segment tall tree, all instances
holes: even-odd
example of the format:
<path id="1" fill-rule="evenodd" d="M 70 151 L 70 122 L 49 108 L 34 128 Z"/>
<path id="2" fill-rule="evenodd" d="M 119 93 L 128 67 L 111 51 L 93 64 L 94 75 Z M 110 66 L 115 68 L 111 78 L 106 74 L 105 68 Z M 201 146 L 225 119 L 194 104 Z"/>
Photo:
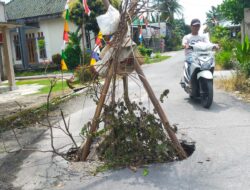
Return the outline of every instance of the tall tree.
<path id="1" fill-rule="evenodd" d="M 244 8 L 249 8 L 250 6 L 250 1 L 248 0 L 224 0 L 222 4 L 219 7 L 220 12 L 222 13 L 225 18 L 231 21 L 235 24 L 240 24 L 242 21 L 244 17 Z"/>
<path id="2" fill-rule="evenodd" d="M 159 11 L 160 11 L 161 15 L 161 21 L 165 21 L 167 18 L 171 24 L 174 20 L 174 14 L 181 14 L 182 8 L 183 7 L 179 4 L 178 0 L 154 0 L 154 2 Z"/>

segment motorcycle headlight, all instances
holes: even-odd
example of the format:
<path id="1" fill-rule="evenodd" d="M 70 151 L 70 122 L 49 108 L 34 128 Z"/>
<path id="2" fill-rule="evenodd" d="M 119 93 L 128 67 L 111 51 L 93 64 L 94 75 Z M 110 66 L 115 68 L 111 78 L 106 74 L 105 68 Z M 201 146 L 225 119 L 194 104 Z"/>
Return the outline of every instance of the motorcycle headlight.
<path id="1" fill-rule="evenodd" d="M 201 70 L 209 70 L 210 69 L 213 62 L 213 60 L 211 59 L 205 62 L 201 62 Z"/>

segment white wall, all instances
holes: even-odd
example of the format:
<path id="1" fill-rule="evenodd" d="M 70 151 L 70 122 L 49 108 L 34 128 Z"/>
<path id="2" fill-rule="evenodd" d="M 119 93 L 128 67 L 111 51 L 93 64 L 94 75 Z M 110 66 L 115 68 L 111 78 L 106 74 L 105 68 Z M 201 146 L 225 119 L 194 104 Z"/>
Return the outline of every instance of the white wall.
<path id="1" fill-rule="evenodd" d="M 43 21 L 40 22 L 40 31 L 44 33 L 45 40 L 46 46 L 46 50 L 48 59 L 51 60 L 53 54 L 61 53 L 61 52 L 63 44 L 63 39 L 64 23 L 64 19 L 62 18 L 56 18 L 58 19 L 54 19 Z M 69 25 L 69 29 L 70 31 L 74 31 L 76 30 L 76 26 L 72 23 L 70 21 Z"/>
<path id="2" fill-rule="evenodd" d="M 38 32 L 43 32 L 44 37 L 45 41 L 46 50 L 47 56 L 47 60 L 52 61 L 52 55 L 57 54 L 57 53 L 61 54 L 62 49 L 63 45 L 63 39 L 64 23 L 64 19 L 62 18 L 58 18 L 56 19 L 44 20 L 39 23 L 40 28 L 26 30 L 26 33 L 35 33 L 35 37 L 37 38 L 38 36 Z M 14 64 L 20 64 L 23 62 L 19 61 L 15 61 L 15 55 L 14 42 L 13 44 L 14 37 L 17 33 L 12 31 L 11 36 L 12 52 L 13 56 L 13 60 Z M 69 30 L 74 32 L 77 28 L 73 23 L 69 22 Z M 40 63 L 44 62 L 44 60 L 39 58 L 40 57 L 38 49 L 38 41 L 36 44 L 38 58 Z M 94 38 L 94 34 L 92 32 L 91 34 L 91 38 Z M 94 39 L 92 42 L 92 47 L 94 47 Z"/>

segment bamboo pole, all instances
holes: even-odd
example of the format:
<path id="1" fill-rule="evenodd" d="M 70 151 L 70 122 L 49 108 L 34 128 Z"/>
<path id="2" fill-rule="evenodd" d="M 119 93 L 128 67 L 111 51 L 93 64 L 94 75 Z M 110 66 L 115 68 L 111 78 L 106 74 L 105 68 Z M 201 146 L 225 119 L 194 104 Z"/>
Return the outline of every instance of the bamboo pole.
<path id="1" fill-rule="evenodd" d="M 128 93 L 128 76 L 124 76 L 122 77 L 123 81 L 124 95 L 124 100 L 127 107 L 130 113 L 133 113 L 132 109 L 131 104 Z"/>
<path id="2" fill-rule="evenodd" d="M 112 65 L 110 65 L 108 74 L 105 80 L 105 82 L 103 88 L 101 92 L 101 95 L 95 111 L 94 118 L 93 116 L 91 127 L 89 133 L 90 135 L 88 136 L 84 146 L 83 145 L 83 150 L 79 150 L 81 151 L 80 160 L 85 161 L 86 161 L 87 157 L 88 156 L 90 151 L 90 147 L 92 143 L 92 137 L 94 133 L 97 129 L 100 115 L 104 104 L 109 87 L 113 76 L 113 69 Z"/>
<path id="3" fill-rule="evenodd" d="M 148 94 L 152 103 L 153 103 L 154 107 L 158 114 L 163 124 L 165 129 L 167 132 L 169 136 L 172 141 L 174 147 L 179 155 L 181 159 L 183 159 L 187 158 L 187 154 L 186 153 L 179 142 L 175 134 L 172 130 L 170 126 L 169 122 L 164 112 L 155 95 L 143 72 L 138 62 L 139 61 L 135 61 L 135 69 L 139 77 L 142 82 L 144 87 Z"/>

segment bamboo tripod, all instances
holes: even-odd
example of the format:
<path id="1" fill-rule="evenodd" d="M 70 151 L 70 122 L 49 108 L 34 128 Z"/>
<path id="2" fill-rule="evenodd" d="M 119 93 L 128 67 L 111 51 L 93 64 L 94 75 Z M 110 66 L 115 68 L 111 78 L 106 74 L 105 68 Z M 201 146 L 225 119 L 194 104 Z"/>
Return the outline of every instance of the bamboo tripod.
<path id="1" fill-rule="evenodd" d="M 79 154 L 80 160 L 86 161 L 87 158 L 90 152 L 90 147 L 92 143 L 93 139 L 93 134 L 97 131 L 98 127 L 99 119 L 101 115 L 102 109 L 112 80 L 112 78 L 115 82 L 117 73 L 118 57 L 121 50 L 121 44 L 127 32 L 127 28 L 124 28 L 129 19 L 125 16 L 125 14 L 121 16 L 121 21 L 119 25 L 120 29 L 117 34 L 114 38 L 114 44 L 116 43 L 117 47 L 115 52 L 114 59 L 108 61 L 110 62 L 109 66 L 108 73 L 105 79 L 104 85 L 101 91 L 101 95 L 95 111 L 94 117 L 93 117 L 89 133 L 91 134 L 87 138 L 85 143 L 82 147 Z M 133 56 L 134 60 L 134 68 L 146 91 L 152 103 L 160 118 L 163 125 L 171 140 L 174 147 L 178 154 L 180 159 L 184 159 L 188 157 L 186 153 L 179 142 L 175 134 L 170 126 L 170 124 L 162 108 L 153 91 L 142 70 L 138 60 L 135 56 Z M 123 76 L 124 99 L 126 104 L 129 105 L 128 88 L 128 76 Z M 130 10 L 128 12 L 133 15 L 137 5 L 137 0 L 133 0 Z M 106 9 L 108 8 L 109 2 L 108 0 L 103 0 Z M 114 89 L 112 98 L 114 99 Z M 127 110 L 130 110 L 129 106 Z"/>
<path id="2" fill-rule="evenodd" d="M 170 126 L 169 122 L 162 108 L 145 76 L 141 68 L 140 64 L 136 61 L 135 62 L 135 70 L 145 89 L 151 101 L 161 120 L 165 129 L 167 132 L 173 144 L 175 149 L 179 155 L 180 159 L 184 159 L 188 156 L 184 150 L 178 140 L 175 134 Z M 98 104 L 97 105 L 94 116 L 92 120 L 92 124 L 89 133 L 90 131 L 90 136 L 88 136 L 84 146 L 81 154 L 80 157 L 83 161 L 86 161 L 90 151 L 90 147 L 92 143 L 92 134 L 97 131 L 98 125 L 98 120 L 101 114 L 101 113 L 110 85 L 112 79 L 116 73 L 114 73 L 113 68 L 114 67 L 110 66 L 107 77 L 106 77 L 105 81 Z M 127 76 L 124 76 L 123 79 L 124 95 L 126 104 L 129 105 L 128 100 L 129 102 L 128 91 L 128 80 Z"/>

